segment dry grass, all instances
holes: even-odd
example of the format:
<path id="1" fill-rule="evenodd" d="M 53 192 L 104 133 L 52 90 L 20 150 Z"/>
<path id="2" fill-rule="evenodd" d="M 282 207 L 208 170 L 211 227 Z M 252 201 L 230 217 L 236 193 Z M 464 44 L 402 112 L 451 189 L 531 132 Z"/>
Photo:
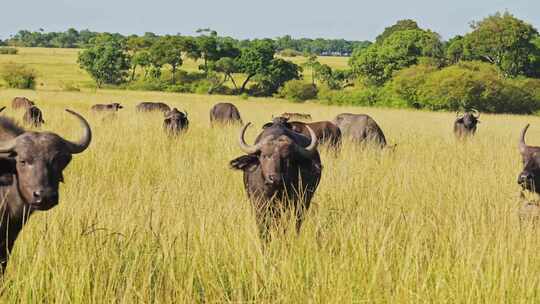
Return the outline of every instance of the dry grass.
<path id="1" fill-rule="evenodd" d="M 5 277 L 2 294 L 2 302 L 134 303 L 223 302 L 387 302 L 535 302 L 539 301 L 537 274 L 540 270 L 540 237 L 532 227 L 520 224 L 516 215 L 518 187 L 515 180 L 520 167 L 516 144 L 519 131 L 526 122 L 531 122 L 530 142 L 540 144 L 540 119 L 532 117 L 483 115 L 477 138 L 457 145 L 451 134 L 453 114 L 374 109 L 327 107 L 314 104 L 296 105 L 269 99 L 242 101 L 224 97 L 115 91 L 91 93 L 4 90 L 0 92 L 0 100 L 8 100 L 17 95 L 28 95 L 43 108 L 47 128 L 70 138 L 78 137 L 80 131 L 75 120 L 61 109 L 68 107 L 79 111 L 90 119 L 95 136 L 90 150 L 76 157 L 66 171 L 66 184 L 61 187 L 61 204 L 50 212 L 34 214 L 18 241 Z M 257 129 L 275 113 L 298 111 L 311 113 L 316 120 L 328 119 L 341 112 L 369 113 L 381 124 L 391 142 L 399 145 L 394 153 L 358 149 L 348 142 L 337 159 L 322 149 L 324 170 L 321 184 L 300 236 L 288 234 L 275 239 L 265 247 L 260 243 L 249 204 L 243 190 L 241 173 L 228 169 L 228 161 L 241 154 L 235 143 L 238 127 L 209 129 L 208 112 L 212 104 L 225 98 L 238 104 L 245 121 L 254 121 Z M 161 116 L 135 114 L 134 105 L 140 100 L 162 100 L 189 111 L 190 131 L 178 140 L 168 140 L 161 131 Z M 119 101 L 128 106 L 115 121 L 104 121 L 88 112 L 91 103 Z M 23 114 L 8 109 L 6 115 L 19 117 Z M 248 133 L 251 140 L 258 131 L 253 127 Z"/>

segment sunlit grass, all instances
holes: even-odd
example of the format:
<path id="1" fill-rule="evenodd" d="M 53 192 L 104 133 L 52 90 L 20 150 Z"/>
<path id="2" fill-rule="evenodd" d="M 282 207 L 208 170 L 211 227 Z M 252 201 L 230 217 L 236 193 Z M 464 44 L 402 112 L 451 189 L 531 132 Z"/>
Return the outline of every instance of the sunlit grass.
<path id="1" fill-rule="evenodd" d="M 540 144 L 540 118 L 524 116 L 482 115 L 478 135 L 469 142 L 457 143 L 451 133 L 454 114 L 363 108 L 328 107 L 315 104 L 292 104 L 272 99 L 250 99 L 246 101 L 229 97 L 121 91 L 74 92 L 1 90 L 1 104 L 6 104 L 15 96 L 24 95 L 37 102 L 44 112 L 45 127 L 71 139 L 77 138 L 81 131 L 76 120 L 62 110 L 69 107 L 89 118 L 95 137 L 88 151 L 75 157 L 65 172 L 66 182 L 61 188 L 61 204 L 51 211 L 35 213 L 17 241 L 2 287 L 2 302 L 95 303 L 263 302 L 303 303 L 308 302 L 344 303 L 355 302 L 418 303 L 535 302 L 539 302 L 540 240 L 538 230 L 519 222 L 517 214 L 519 188 L 515 179 L 521 168 L 516 139 L 526 121 L 532 124 L 528 138 L 530 144 Z M 315 120 L 327 120 L 342 112 L 369 113 L 381 125 L 390 143 L 398 145 L 395 151 L 362 150 L 347 142 L 338 158 L 321 148 L 324 169 L 322 180 L 300 235 L 290 232 L 263 246 L 259 240 L 253 216 L 243 188 L 241 173 L 228 168 L 229 160 L 242 154 L 236 143 L 239 127 L 209 128 L 208 112 L 213 104 L 224 99 L 237 104 L 245 121 L 254 122 L 247 135 L 250 143 L 271 115 L 287 111 L 310 113 Z M 144 115 L 133 111 L 137 101 L 163 101 L 189 112 L 190 130 L 176 140 L 167 139 L 161 128 L 162 115 Z M 89 112 L 90 104 L 117 101 L 126 106 L 112 122 Z M 3 114 L 21 119 L 23 115 L 8 108 Z"/>

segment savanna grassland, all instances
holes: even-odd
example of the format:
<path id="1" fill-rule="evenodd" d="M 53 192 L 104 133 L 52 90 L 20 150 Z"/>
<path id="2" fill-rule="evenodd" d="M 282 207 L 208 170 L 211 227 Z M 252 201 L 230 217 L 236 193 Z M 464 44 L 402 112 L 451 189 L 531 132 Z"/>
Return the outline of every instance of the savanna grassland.
<path id="1" fill-rule="evenodd" d="M 61 186 L 60 204 L 51 211 L 35 213 L 18 239 L 3 281 L 0 298 L 4 303 L 183 303 L 201 302 L 356 303 L 371 302 L 382 303 L 532 303 L 540 301 L 540 242 L 539 231 L 529 224 L 519 222 L 517 215 L 519 188 L 515 181 L 521 168 L 517 146 L 518 134 L 527 121 L 532 124 L 528 138 L 529 144 L 540 144 L 540 119 L 532 116 L 482 115 L 477 136 L 468 142 L 457 143 L 451 132 L 454 114 L 372 108 L 332 107 L 315 104 L 293 104 L 280 100 L 128 91 L 83 89 L 80 93 L 59 90 L 59 81 L 91 81 L 62 50 L 43 50 L 39 52 L 59 52 L 57 56 L 25 56 L 24 48 L 19 56 L 0 57 L 0 62 L 24 60 L 41 73 L 38 82 L 45 84 L 34 91 L 0 89 L 0 105 L 6 105 L 15 96 L 25 95 L 36 102 L 44 112 L 45 128 L 71 139 L 77 138 L 81 131 L 76 120 L 62 110 L 68 108 L 78 111 L 90 120 L 94 136 L 92 144 L 86 152 L 76 156 L 65 171 L 65 184 Z M 236 143 L 239 127 L 209 128 L 208 111 L 215 102 L 230 100 L 239 107 L 244 120 L 255 123 L 247 132 L 250 143 L 271 115 L 286 111 L 311 113 L 315 120 L 327 120 L 342 112 L 369 113 L 379 122 L 391 144 L 398 144 L 394 152 L 360 148 L 347 141 L 338 157 L 321 147 L 324 169 L 321 183 L 300 234 L 296 235 L 292 229 L 264 244 L 259 240 L 252 211 L 243 189 L 242 173 L 229 169 L 228 161 L 242 154 Z M 141 101 L 163 101 L 189 112 L 190 130 L 178 139 L 168 139 L 161 130 L 162 116 L 136 113 L 133 107 Z M 116 119 L 90 114 L 91 104 L 119 101 L 125 106 Z M 23 113 L 8 108 L 2 114 L 20 119 Z"/>

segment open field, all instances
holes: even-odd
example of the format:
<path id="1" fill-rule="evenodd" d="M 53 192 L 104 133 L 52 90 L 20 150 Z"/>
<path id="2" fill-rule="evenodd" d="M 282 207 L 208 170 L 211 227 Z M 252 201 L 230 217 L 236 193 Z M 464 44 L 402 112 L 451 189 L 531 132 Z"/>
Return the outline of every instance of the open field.
<path id="1" fill-rule="evenodd" d="M 516 144 L 519 131 L 526 122 L 532 123 L 528 142 L 540 144 L 540 119 L 535 117 L 482 115 L 478 136 L 470 142 L 457 144 L 450 133 L 454 114 L 375 109 L 327 107 L 313 104 L 297 105 L 270 99 L 251 99 L 247 101 L 221 97 L 122 91 L 99 91 L 94 93 L 1 90 L 0 99 L 3 105 L 14 96 L 25 95 L 37 101 L 44 111 L 46 128 L 75 139 L 80 131 L 77 122 L 62 110 L 67 107 L 77 110 L 89 118 L 94 132 L 94 139 L 88 151 L 76 156 L 65 172 L 66 182 L 61 188 L 61 204 L 51 211 L 35 214 L 17 241 L 2 287 L 2 302 L 100 303 L 257 302 L 325 302 L 338 303 L 361 302 L 393 303 L 430 302 L 535 302 L 539 301 L 540 241 L 539 232 L 529 225 L 520 225 L 516 214 L 518 189 L 516 177 L 521 168 Z M 248 132 L 250 141 L 270 115 L 288 111 L 310 112 L 316 120 L 328 119 L 341 112 L 370 113 L 381 124 L 390 142 L 399 144 L 395 152 L 358 149 L 348 142 L 337 159 L 322 148 L 324 169 L 322 181 L 300 236 L 291 232 L 263 246 L 259 240 L 250 206 L 243 189 L 241 173 L 228 169 L 228 161 L 241 154 L 236 142 L 238 127 L 209 129 L 208 109 L 218 100 L 232 100 L 239 106 L 245 120 L 256 123 Z M 161 115 L 138 115 L 133 106 L 140 100 L 162 100 L 189 111 L 190 131 L 178 140 L 168 140 L 161 131 Z M 104 121 L 88 112 L 91 103 L 118 100 L 127 106 L 115 121 Z M 22 113 L 7 109 L 5 115 L 21 117 Z"/>
<path id="2" fill-rule="evenodd" d="M 18 48 L 19 52 L 17 55 L 0 55 L 0 69 L 4 63 L 13 62 L 27 64 L 38 72 L 38 84 L 37 88 L 41 90 L 59 90 L 63 83 L 68 83 L 75 84 L 83 88 L 93 86 L 93 81 L 86 72 L 80 69 L 77 63 L 77 58 L 79 49 L 60 49 L 38 48 Z M 334 68 L 346 68 L 348 58 L 344 57 L 319 57 L 320 62 L 329 65 Z M 191 72 L 198 71 L 198 66 L 203 62 L 197 62 L 190 59 L 185 59 L 180 69 Z M 303 63 L 306 59 L 301 56 L 296 57 L 284 58 L 298 64 Z M 307 69 L 304 76 L 307 82 L 311 80 L 311 73 Z M 238 75 L 235 77 L 238 83 L 243 80 L 243 75 Z"/>

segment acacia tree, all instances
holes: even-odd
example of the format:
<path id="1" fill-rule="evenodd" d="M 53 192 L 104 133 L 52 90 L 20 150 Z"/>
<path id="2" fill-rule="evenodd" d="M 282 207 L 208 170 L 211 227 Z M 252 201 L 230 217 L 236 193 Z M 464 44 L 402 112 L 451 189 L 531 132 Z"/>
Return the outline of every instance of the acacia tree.
<path id="1" fill-rule="evenodd" d="M 249 47 L 243 49 L 238 60 L 240 71 L 247 75 L 240 88 L 240 95 L 244 92 L 247 85 L 252 78 L 257 75 L 264 75 L 268 73 L 268 69 L 272 62 L 276 50 L 274 44 L 268 40 L 259 40 L 251 43 Z"/>
<path id="2" fill-rule="evenodd" d="M 534 27 L 515 17 L 506 11 L 504 14 L 498 13 L 494 15 L 490 16 L 479 22 L 474 22 L 471 26 L 473 31 L 465 36 L 464 47 L 464 53 L 470 59 L 476 59 L 488 62 L 494 64 L 499 67 L 506 77 L 511 77 L 522 75 L 527 75 L 531 74 L 531 55 L 536 55 L 538 49 L 532 40 L 538 36 L 537 30 Z"/>
<path id="3" fill-rule="evenodd" d="M 125 46 L 122 40 L 108 34 L 102 34 L 93 39 L 90 47 L 80 52 L 78 58 L 78 62 L 81 68 L 87 71 L 95 81 L 98 88 L 102 87 L 103 84 L 118 84 L 124 82 L 128 71 L 130 67 L 130 59 Z"/>
<path id="4" fill-rule="evenodd" d="M 169 64 L 171 67 L 172 76 L 170 81 L 174 83 L 177 68 L 183 64 L 182 53 L 183 49 L 183 42 L 182 37 L 178 36 L 163 36 L 156 40 L 150 49 L 151 59 L 154 66 L 161 68 L 165 64 Z"/>

